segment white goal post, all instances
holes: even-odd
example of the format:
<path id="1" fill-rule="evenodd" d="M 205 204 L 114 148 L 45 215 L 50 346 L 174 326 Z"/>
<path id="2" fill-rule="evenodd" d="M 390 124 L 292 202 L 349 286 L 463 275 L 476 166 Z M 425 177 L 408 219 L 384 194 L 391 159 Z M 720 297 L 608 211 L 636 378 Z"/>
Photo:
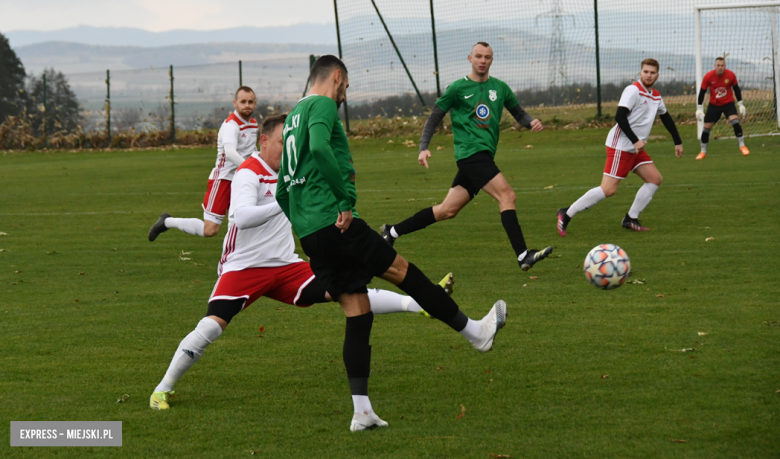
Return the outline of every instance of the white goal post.
<path id="1" fill-rule="evenodd" d="M 703 47 L 702 12 L 708 12 L 714 10 L 743 10 L 757 8 L 763 8 L 768 10 L 771 30 L 771 55 L 763 59 L 771 59 L 772 66 L 771 75 L 765 79 L 772 79 L 774 113 L 764 112 L 762 131 L 746 133 L 746 137 L 766 135 L 780 135 L 780 75 L 780 56 L 778 52 L 779 43 L 778 38 L 778 31 L 777 12 L 780 2 L 765 1 L 767 2 L 752 2 L 696 5 L 695 10 L 695 51 L 696 57 L 695 70 L 696 84 L 694 95 L 698 96 L 704 74 L 703 69 Z M 747 104 L 745 87 L 742 76 L 738 75 L 743 94 L 743 99 Z M 698 137 L 701 138 L 703 122 L 698 121 Z M 748 108 L 748 120 L 750 118 L 752 108 Z M 770 125 L 769 121 L 773 114 L 774 119 Z"/>

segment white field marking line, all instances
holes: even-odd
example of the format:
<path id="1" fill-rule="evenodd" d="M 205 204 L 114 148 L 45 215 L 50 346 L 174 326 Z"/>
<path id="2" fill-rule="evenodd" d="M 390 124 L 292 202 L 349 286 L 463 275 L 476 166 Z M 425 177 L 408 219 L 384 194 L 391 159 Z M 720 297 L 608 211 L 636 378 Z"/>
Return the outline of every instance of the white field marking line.
<path id="1" fill-rule="evenodd" d="M 60 212 L 38 213 L 0 213 L 0 216 L 57 216 L 80 215 L 91 215 L 114 214 L 121 214 L 162 213 L 158 210 L 144 210 L 140 211 L 112 211 L 90 212 Z M 178 214 L 185 213 L 202 213 L 202 210 L 197 211 L 190 209 L 186 210 L 172 210 L 169 212 L 174 212 Z"/>

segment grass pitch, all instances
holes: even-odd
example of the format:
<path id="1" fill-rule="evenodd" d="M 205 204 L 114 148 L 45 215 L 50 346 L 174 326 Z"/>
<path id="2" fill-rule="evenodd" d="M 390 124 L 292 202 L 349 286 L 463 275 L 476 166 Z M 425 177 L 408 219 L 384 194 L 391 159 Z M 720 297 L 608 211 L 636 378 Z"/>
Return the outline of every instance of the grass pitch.
<path id="1" fill-rule="evenodd" d="M 647 148 L 666 180 L 641 219 L 652 231 L 636 234 L 619 227 L 641 180 L 629 177 L 615 196 L 572 219 L 566 239 L 556 235 L 555 212 L 601 181 L 606 130 L 504 133 L 496 161 L 518 193 L 518 215 L 530 247 L 555 246 L 554 256 L 525 273 L 519 270 L 500 222 L 497 203 L 482 193 L 454 219 L 399 239 L 395 248 L 435 280 L 450 270 L 457 276 L 455 299 L 469 316 L 479 319 L 499 297 L 509 304 L 509 320 L 489 354 L 479 354 L 445 325 L 410 314 L 377 316 L 374 327 L 371 396 L 376 412 L 390 424 L 388 429 L 352 434 L 348 430 L 352 407 L 341 356 L 344 320 L 337 304 L 318 305 L 304 310 L 263 299 L 240 314 L 179 384 L 169 412 L 149 410 L 148 397 L 162 376 L 178 344 L 203 315 L 214 283 L 222 236 L 206 240 L 171 230 L 150 244 L 145 233 L 163 210 L 178 216 L 199 216 L 205 180 L 214 158 L 212 149 L 144 152 L 17 154 L 0 155 L 0 233 L 0 349 L 0 432 L 7 439 L 11 420 L 121 420 L 124 432 L 122 448 L 10 448 L 7 441 L 0 446 L 2 457 L 300 457 L 743 457 L 777 457 L 780 453 L 780 336 L 778 234 L 780 227 L 780 138 L 749 139 L 750 157 L 741 157 L 733 140 L 712 142 L 707 160 L 693 161 L 698 149 L 693 128 L 685 127 L 686 157 L 676 161 L 669 138 L 651 141 Z M 403 146 L 404 139 L 353 140 L 361 216 L 373 227 L 396 222 L 444 198 L 455 172 L 451 137 L 435 137 L 430 171 L 416 165 L 416 149 Z M 631 257 L 634 283 L 605 293 L 585 282 L 580 265 L 589 248 L 607 242 L 623 246 Z M 379 279 L 372 286 L 393 288 Z"/>

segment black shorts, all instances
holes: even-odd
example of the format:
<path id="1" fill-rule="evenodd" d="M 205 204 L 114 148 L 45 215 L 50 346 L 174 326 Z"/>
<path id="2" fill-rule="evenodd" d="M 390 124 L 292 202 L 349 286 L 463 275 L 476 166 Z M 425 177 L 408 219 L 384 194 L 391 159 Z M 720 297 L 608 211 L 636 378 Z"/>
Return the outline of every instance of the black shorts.
<path id="1" fill-rule="evenodd" d="M 736 106 L 734 102 L 730 102 L 720 106 L 710 103 L 707 108 L 704 119 L 704 123 L 715 123 L 719 121 L 722 114 L 728 119 L 730 116 L 738 114 Z"/>
<path id="2" fill-rule="evenodd" d="M 486 151 L 482 151 L 471 156 L 457 161 L 458 170 L 451 187 L 460 186 L 467 190 L 472 200 L 484 186 L 501 172 L 496 165 L 492 156 Z"/>
<path id="3" fill-rule="evenodd" d="M 334 224 L 301 238 L 301 245 L 306 255 L 310 257 L 311 268 L 318 280 L 322 282 L 333 299 L 337 299 L 342 294 L 367 293 L 367 285 L 373 278 L 383 275 L 394 262 L 397 253 L 377 232 L 373 230 L 361 219 L 355 217 L 347 231 L 343 233 Z"/>

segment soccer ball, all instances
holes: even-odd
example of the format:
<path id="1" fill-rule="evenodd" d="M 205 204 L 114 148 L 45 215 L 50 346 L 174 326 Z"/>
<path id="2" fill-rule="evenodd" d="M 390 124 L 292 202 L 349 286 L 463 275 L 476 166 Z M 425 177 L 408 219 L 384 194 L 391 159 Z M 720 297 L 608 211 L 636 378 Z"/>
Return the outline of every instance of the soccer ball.
<path id="1" fill-rule="evenodd" d="M 588 253 L 584 262 L 583 269 L 587 280 L 593 285 L 601 289 L 607 290 L 614 289 L 622 285 L 625 281 L 630 271 L 630 261 L 626 252 L 620 247 L 613 244 L 602 244 L 595 247 Z"/>

